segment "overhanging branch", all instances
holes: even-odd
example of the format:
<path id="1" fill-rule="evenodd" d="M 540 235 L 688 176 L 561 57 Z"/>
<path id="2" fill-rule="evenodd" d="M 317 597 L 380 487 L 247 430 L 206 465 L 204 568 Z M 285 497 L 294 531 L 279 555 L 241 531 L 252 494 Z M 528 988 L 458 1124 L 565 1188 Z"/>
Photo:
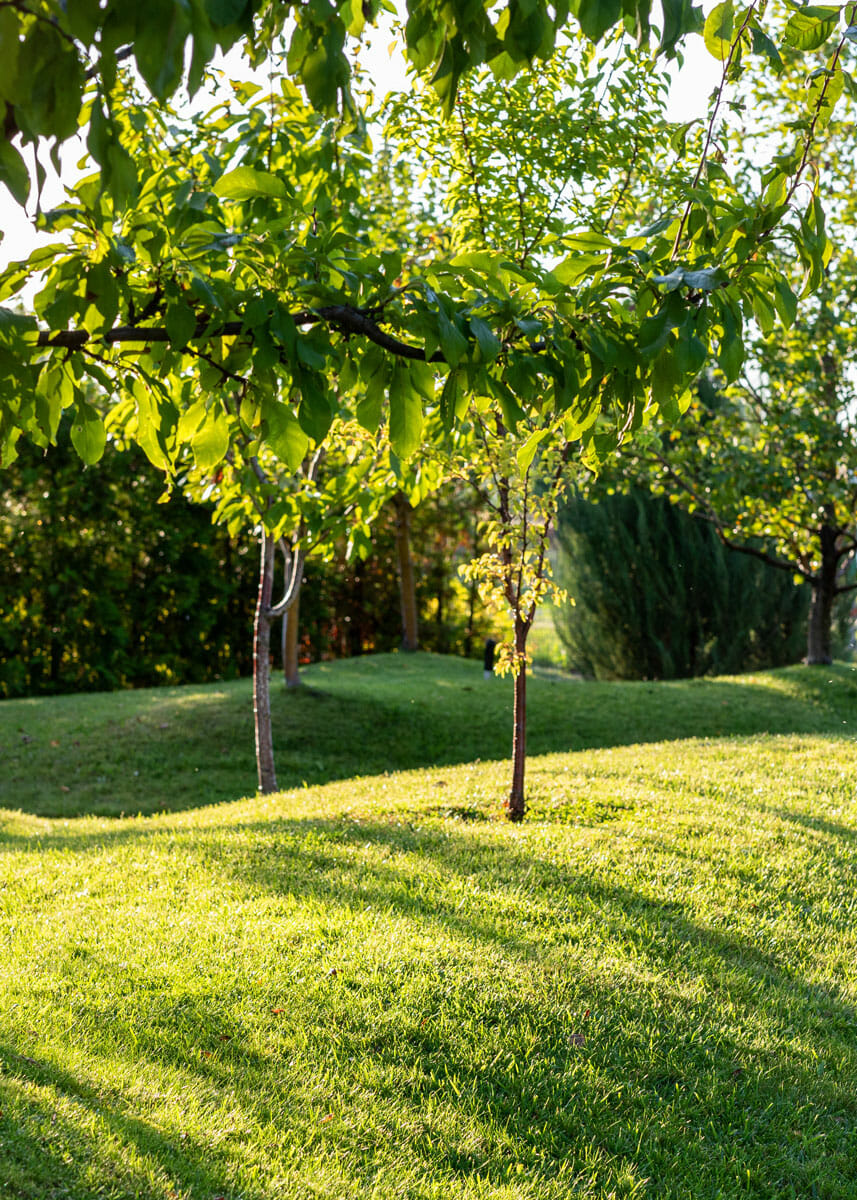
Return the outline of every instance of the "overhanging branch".
<path id="1" fill-rule="evenodd" d="M 424 349 L 404 342 L 383 331 L 370 313 L 344 304 L 289 314 L 296 325 L 326 324 L 344 334 L 364 337 L 389 353 L 412 360 L 443 363 L 447 360 L 440 349 L 428 357 Z M 73 350 L 80 350 L 93 341 L 111 345 L 122 343 L 165 343 L 171 340 L 167 328 L 162 326 L 124 325 L 96 334 L 83 330 L 40 331 L 36 344 L 40 347 Z M 239 319 L 218 324 L 198 325 L 190 340 L 204 340 L 216 337 L 233 337 L 251 333 Z"/>

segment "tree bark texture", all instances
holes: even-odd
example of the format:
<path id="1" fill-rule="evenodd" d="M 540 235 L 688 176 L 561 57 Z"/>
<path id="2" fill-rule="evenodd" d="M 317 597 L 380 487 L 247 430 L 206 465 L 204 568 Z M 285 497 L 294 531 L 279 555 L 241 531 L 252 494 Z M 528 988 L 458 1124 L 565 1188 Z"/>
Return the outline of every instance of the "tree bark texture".
<path id="1" fill-rule="evenodd" d="M 523 821 L 526 809 L 524 791 L 526 754 L 526 643 L 528 628 L 523 621 L 515 620 L 515 650 L 518 669 L 514 679 L 513 739 L 512 756 L 513 763 L 511 787 L 506 806 L 506 814 L 509 820 L 516 822 Z"/>
<path id="2" fill-rule="evenodd" d="M 277 790 L 273 748 L 270 700 L 270 644 L 271 622 L 270 614 L 273 586 L 275 559 L 275 542 L 264 530 L 261 537 L 259 584 L 254 627 L 254 710 L 256 754 L 259 792 L 270 793 Z"/>
<path id="3" fill-rule="evenodd" d="M 415 651 L 418 647 L 418 622 L 414 571 L 410 548 L 410 525 L 411 507 L 403 493 L 398 491 L 394 498 L 396 513 L 396 539 L 399 573 L 403 637 L 402 638 L 402 650 Z"/>
<path id="4" fill-rule="evenodd" d="M 282 645 L 284 678 L 286 687 L 290 689 L 299 687 L 301 682 L 299 669 L 299 583 L 291 606 L 283 616 L 283 632 Z"/>
<path id="5" fill-rule="evenodd" d="M 807 665 L 829 665 L 832 661 L 831 648 L 834 601 L 837 593 L 836 580 L 840 556 L 837 547 L 836 531 L 829 526 L 823 525 L 820 530 L 822 559 L 819 573 L 812 581 L 812 594 L 808 630 Z"/>

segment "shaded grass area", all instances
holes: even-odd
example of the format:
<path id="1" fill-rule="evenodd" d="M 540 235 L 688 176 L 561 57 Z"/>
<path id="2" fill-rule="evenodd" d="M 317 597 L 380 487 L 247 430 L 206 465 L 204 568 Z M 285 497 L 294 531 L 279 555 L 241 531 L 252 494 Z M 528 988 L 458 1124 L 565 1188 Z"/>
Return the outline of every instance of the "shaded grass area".
<path id="1" fill-rule="evenodd" d="M 249 680 L 226 684 L 0 702 L 0 806 L 51 816 L 153 813 L 231 800 L 255 791 L 251 690 Z M 502 758 L 509 753 L 511 737 L 511 681 L 483 678 L 480 663 L 420 654 L 377 656 L 314 666 L 304 671 L 305 687 L 293 693 L 275 685 L 272 701 L 278 776 L 282 787 L 313 785 L 357 775 Z M 533 754 L 704 736 L 716 737 L 768 733 L 848 732 L 857 727 L 857 672 L 848 666 L 809 670 L 801 667 L 751 676 L 658 683 L 580 683 L 553 671 L 537 671 L 529 689 L 529 752 Z"/>
<path id="2" fill-rule="evenodd" d="M 857 898 L 857 760 L 844 735 L 799 734 L 652 743 L 543 756 L 531 764 L 531 821 L 515 828 L 493 818 L 506 766 L 480 763 L 338 782 L 272 797 L 148 818 L 52 820 L 10 812 L 0 824 L 0 1196 L 78 1200 L 266 1200 L 316 1197 L 514 1200 L 635 1197 L 662 1200 L 810 1197 L 852 1200 L 857 1184 Z"/>

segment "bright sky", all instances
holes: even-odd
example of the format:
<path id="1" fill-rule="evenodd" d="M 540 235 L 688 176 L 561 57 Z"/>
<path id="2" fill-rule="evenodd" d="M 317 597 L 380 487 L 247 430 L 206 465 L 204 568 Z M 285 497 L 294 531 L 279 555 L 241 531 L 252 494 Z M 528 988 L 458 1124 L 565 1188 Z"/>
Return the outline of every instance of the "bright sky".
<path id="1" fill-rule="evenodd" d="M 699 36 L 689 39 L 684 65 L 677 73 L 669 101 L 669 115 L 671 120 L 682 122 L 705 114 L 710 93 L 719 80 L 720 67 L 706 51 Z M 32 221 L 35 210 L 35 200 L 32 196 L 27 215 L 13 201 L 4 187 L 0 184 L 0 227 L 4 235 L 0 245 L 0 270 L 13 260 L 25 258 L 37 245 L 55 239 L 57 235 L 37 234 Z M 403 60 L 397 52 L 393 58 L 389 53 L 390 35 L 381 31 L 361 52 L 360 58 L 364 68 L 373 80 L 379 93 L 401 86 L 404 80 Z M 63 189 L 60 181 L 47 163 L 47 155 L 43 153 L 42 158 L 48 168 L 48 179 L 42 193 L 42 205 L 46 210 L 59 205 L 63 199 Z M 77 138 L 65 147 L 62 154 L 63 174 L 69 181 L 78 176 L 76 165 L 84 152 L 83 139 Z M 246 78 L 251 73 L 236 52 L 220 63 L 225 65 L 233 78 Z M 31 166 L 33 149 L 29 146 L 25 153 Z"/>

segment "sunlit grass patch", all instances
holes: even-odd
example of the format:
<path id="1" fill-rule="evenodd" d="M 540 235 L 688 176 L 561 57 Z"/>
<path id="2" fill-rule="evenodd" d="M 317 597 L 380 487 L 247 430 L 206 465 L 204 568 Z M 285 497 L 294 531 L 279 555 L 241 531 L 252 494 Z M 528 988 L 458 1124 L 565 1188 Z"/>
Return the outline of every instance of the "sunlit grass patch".
<path id="1" fill-rule="evenodd" d="M 602 728 L 601 744 L 532 758 L 529 821 L 515 828 L 498 819 L 506 762 L 446 762 L 406 772 L 359 773 L 359 742 L 350 749 L 356 775 L 258 798 L 141 817 L 3 815 L 0 837 L 0 1194 L 17 1197 L 273 1200 L 280 1197 L 563 1199 L 797 1197 L 853 1198 L 857 1155 L 857 938 L 853 881 L 857 864 L 857 755 L 840 722 L 851 718 L 851 673 L 840 669 L 664 688 L 594 688 L 542 683 L 542 704 L 561 694 L 570 727 Z M 329 670 L 328 705 L 352 699 L 370 667 Z M 688 706 L 711 733 L 725 706 L 735 735 L 678 737 Z M 410 670 L 439 680 L 442 664 L 429 660 L 398 675 L 401 707 L 421 697 L 407 689 Z M 649 738 L 622 746 L 607 710 L 611 695 L 626 728 L 650 728 Z M 392 711 L 396 663 L 377 687 Z M 78 735 L 86 734 L 88 696 L 75 711 Z M 455 665 L 438 694 L 457 696 Z M 746 732 L 750 724 L 777 726 L 780 732 Z"/>

